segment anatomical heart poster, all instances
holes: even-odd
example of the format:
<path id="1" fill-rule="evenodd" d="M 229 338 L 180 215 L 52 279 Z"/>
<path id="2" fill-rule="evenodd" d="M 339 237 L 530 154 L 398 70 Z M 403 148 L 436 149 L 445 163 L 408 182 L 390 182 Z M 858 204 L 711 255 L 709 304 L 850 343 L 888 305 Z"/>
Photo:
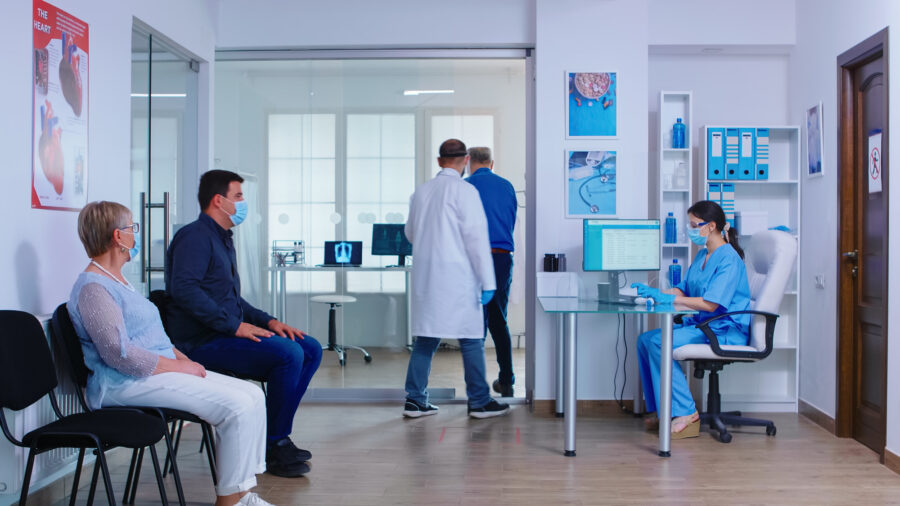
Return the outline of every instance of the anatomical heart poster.
<path id="1" fill-rule="evenodd" d="M 88 69 L 89 39 L 88 24 L 42 0 L 33 0 L 33 60 L 32 73 L 33 95 L 33 154 L 31 199 L 33 208 L 65 210 L 80 210 L 86 203 L 88 160 Z"/>

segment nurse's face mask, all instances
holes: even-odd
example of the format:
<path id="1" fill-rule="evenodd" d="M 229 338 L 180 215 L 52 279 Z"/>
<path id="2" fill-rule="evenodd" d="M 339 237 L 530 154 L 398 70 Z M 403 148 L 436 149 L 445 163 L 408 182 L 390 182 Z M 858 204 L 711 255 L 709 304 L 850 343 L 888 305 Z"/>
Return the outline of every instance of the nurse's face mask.
<path id="1" fill-rule="evenodd" d="M 702 222 L 690 220 L 687 229 L 689 239 L 694 243 L 700 246 L 705 246 L 708 239 L 709 232 L 706 229 L 710 222 Z"/>

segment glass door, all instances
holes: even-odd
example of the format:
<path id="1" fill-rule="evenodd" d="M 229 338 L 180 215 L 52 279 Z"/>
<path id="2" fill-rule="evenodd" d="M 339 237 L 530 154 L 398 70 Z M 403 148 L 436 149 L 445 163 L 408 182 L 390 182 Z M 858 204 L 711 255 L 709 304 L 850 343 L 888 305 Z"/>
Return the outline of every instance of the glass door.
<path id="1" fill-rule="evenodd" d="M 166 249 L 176 224 L 190 218 L 179 216 L 178 209 L 186 207 L 182 201 L 193 197 L 189 192 L 185 193 L 179 176 L 185 167 L 195 166 L 197 162 L 197 63 L 177 48 L 139 27 L 134 27 L 132 43 L 132 152 L 131 171 L 132 177 L 131 208 L 135 221 L 141 224 L 141 257 L 129 263 L 126 269 L 128 279 L 146 295 L 153 290 L 164 289 L 163 269 Z"/>

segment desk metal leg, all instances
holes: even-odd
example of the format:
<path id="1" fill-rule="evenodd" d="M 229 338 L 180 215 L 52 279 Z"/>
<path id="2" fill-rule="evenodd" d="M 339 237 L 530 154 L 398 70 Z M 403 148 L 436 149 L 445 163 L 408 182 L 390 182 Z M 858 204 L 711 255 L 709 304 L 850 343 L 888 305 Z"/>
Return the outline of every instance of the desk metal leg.
<path id="1" fill-rule="evenodd" d="M 673 333 L 674 315 L 670 313 L 662 314 L 661 339 L 660 387 L 659 420 L 659 447 L 658 456 L 667 457 L 671 456 L 670 449 L 672 406 L 672 378 L 673 356 Z"/>
<path id="2" fill-rule="evenodd" d="M 274 270 L 270 270 L 269 273 L 269 309 L 273 314 L 277 314 L 278 300 L 277 285 L 276 281 L 278 273 Z"/>
<path id="3" fill-rule="evenodd" d="M 565 420 L 565 457 L 575 457 L 576 435 L 576 401 L 577 397 L 576 388 L 576 321 L 577 313 L 565 313 L 566 322 L 565 343 Z"/>
<path id="4" fill-rule="evenodd" d="M 282 270 L 279 273 L 279 278 L 280 284 L 279 291 L 280 299 L 278 320 L 284 322 L 286 318 L 286 301 L 287 297 L 286 292 L 286 271 Z"/>
<path id="5" fill-rule="evenodd" d="M 407 318 L 406 316 L 407 330 L 407 348 L 412 351 L 413 341 L 411 322 L 411 303 L 410 280 L 410 272 L 408 269 L 405 273 L 405 284 L 406 306 L 406 310 Z"/>
<path id="6" fill-rule="evenodd" d="M 564 371 L 565 365 L 565 315 L 561 313 L 557 315 L 558 330 L 557 328 L 557 348 L 556 355 L 557 359 L 556 376 L 556 393 L 555 416 L 559 418 L 563 417 L 564 409 L 564 403 L 565 387 L 564 383 L 565 379 Z"/>

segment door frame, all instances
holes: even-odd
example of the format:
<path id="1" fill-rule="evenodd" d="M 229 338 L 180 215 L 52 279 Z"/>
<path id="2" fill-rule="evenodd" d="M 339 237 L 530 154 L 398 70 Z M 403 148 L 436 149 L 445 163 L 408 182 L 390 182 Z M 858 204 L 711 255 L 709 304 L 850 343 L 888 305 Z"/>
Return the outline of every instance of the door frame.
<path id="1" fill-rule="evenodd" d="M 853 217 L 842 216 L 844 205 L 849 205 L 861 189 L 857 187 L 858 181 L 848 180 L 841 177 L 843 168 L 859 162 L 856 158 L 858 151 L 853 147 L 862 140 L 853 137 L 853 131 L 841 127 L 844 123 L 859 114 L 855 107 L 852 74 L 854 69 L 880 55 L 883 61 L 885 121 L 882 144 L 889 147 L 889 62 L 888 27 L 878 32 L 837 57 L 837 140 L 838 226 L 836 275 L 837 285 L 837 375 L 835 432 L 838 437 L 853 437 L 855 376 L 854 375 L 853 306 L 843 301 L 842 290 L 845 284 L 851 282 L 841 254 L 852 249 L 859 239 L 851 234 L 860 233 L 852 224 L 861 209 L 857 208 Z M 888 336 L 888 284 L 883 285 L 884 316 L 884 334 Z M 885 206 L 889 210 L 889 173 L 883 172 L 883 195 Z M 889 272 L 888 240 L 883 241 L 885 272 Z M 890 149 L 883 151 L 882 165 L 889 167 Z M 887 381 L 887 352 L 884 356 L 885 386 Z M 885 214 L 885 229 L 889 230 L 889 215 Z M 878 452 L 882 463 L 884 458 L 884 447 Z M 887 405 L 886 387 L 882 404 Z M 886 426 L 882 426 L 882 432 L 886 433 Z"/>

